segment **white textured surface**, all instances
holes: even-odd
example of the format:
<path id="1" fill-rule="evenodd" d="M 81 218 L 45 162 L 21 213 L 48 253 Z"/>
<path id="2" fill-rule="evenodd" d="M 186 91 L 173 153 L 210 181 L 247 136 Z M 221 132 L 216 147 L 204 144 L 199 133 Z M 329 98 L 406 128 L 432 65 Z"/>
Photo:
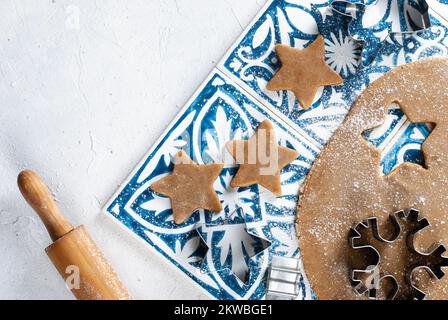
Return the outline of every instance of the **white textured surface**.
<path id="1" fill-rule="evenodd" d="M 22 168 L 32 168 L 39 172 L 49 184 L 61 208 L 75 225 L 84 223 L 136 299 L 202 299 L 207 297 L 184 276 L 100 212 L 101 208 L 197 87 L 260 8 L 266 0 L 141 0 L 64 1 L 60 0 L 1 0 L 0 5 L 0 212 L 0 299 L 72 299 L 71 295 L 44 253 L 44 248 L 51 243 L 42 224 L 21 197 L 16 185 L 16 176 Z"/>

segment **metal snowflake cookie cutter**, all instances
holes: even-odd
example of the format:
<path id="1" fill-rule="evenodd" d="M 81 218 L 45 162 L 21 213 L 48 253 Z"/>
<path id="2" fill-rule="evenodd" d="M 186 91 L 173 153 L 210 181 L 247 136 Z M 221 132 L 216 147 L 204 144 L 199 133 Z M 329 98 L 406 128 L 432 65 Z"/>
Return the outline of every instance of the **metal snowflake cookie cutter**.
<path id="1" fill-rule="evenodd" d="M 274 255 L 269 269 L 266 284 L 266 300 L 295 300 L 298 296 L 298 282 L 300 278 L 301 271 L 300 270 L 300 260 L 296 258 L 284 257 L 285 256 Z"/>
<path id="2" fill-rule="evenodd" d="M 412 2 L 400 0 L 396 1 L 384 0 L 377 0 L 368 4 L 344 0 L 333 0 L 330 5 L 331 9 L 335 12 L 352 18 L 348 25 L 348 34 L 354 40 L 362 44 L 362 66 L 366 67 L 372 63 L 378 53 L 391 36 L 395 34 L 411 34 L 431 27 L 429 16 L 429 7 L 425 0 L 420 0 Z"/>
<path id="3" fill-rule="evenodd" d="M 227 217 L 224 222 L 214 224 L 198 223 L 194 229 L 200 237 L 202 247 L 206 249 L 199 267 L 202 273 L 223 272 L 230 272 L 239 280 L 244 284 L 250 283 L 251 269 L 257 267 L 259 258 L 261 258 L 272 244 L 269 240 L 259 236 L 254 230 L 247 225 L 245 218 L 243 223 L 240 221 L 235 223 L 235 220 L 241 220 L 241 216 L 236 214 L 240 211 L 244 215 L 243 209 L 238 208 Z M 238 237 L 234 242 L 238 245 L 244 248 L 245 255 L 241 256 L 235 256 L 235 252 L 231 251 L 224 261 L 221 261 L 222 255 L 216 253 L 214 244 L 216 240 L 212 237 L 220 237 L 220 233 L 231 233 L 235 238 Z M 218 239 L 218 243 L 222 240 Z M 216 267 L 218 264 L 220 267 Z"/>
<path id="4" fill-rule="evenodd" d="M 364 269 L 352 269 L 351 278 L 354 290 L 359 294 L 362 295 L 367 293 L 369 298 L 374 299 L 378 298 L 378 289 L 380 289 L 380 285 L 384 280 L 388 280 L 392 284 L 392 288 L 386 296 L 386 299 L 396 299 L 411 298 L 420 300 L 426 298 L 426 293 L 421 290 L 413 279 L 414 272 L 420 269 L 424 269 L 432 277 L 439 280 L 445 275 L 441 267 L 448 267 L 448 257 L 442 256 L 446 249 L 442 244 L 434 244 L 428 252 L 421 252 L 415 248 L 414 241 L 416 234 L 430 225 L 426 218 L 419 218 L 419 211 L 415 209 L 410 209 L 407 213 L 403 210 L 390 215 L 390 220 L 393 226 L 395 232 L 390 239 L 386 239 L 380 235 L 377 217 L 371 217 L 355 225 L 351 228 L 350 243 L 351 247 L 356 250 L 363 249 L 369 249 L 374 256 L 374 261 Z M 389 245 L 394 246 L 398 242 L 398 249 L 402 241 L 402 250 L 407 249 L 410 256 L 409 260 L 413 262 L 404 272 L 404 277 L 380 270 L 381 260 L 381 255 L 379 250 L 370 242 L 377 242 L 377 245 L 381 247 Z M 403 237 L 403 231 L 407 232 Z"/>
<path id="5" fill-rule="evenodd" d="M 376 217 L 371 217 L 351 227 L 350 244 L 353 249 L 371 249 L 375 256 L 375 261 L 364 269 L 356 269 L 352 270 L 351 275 L 352 284 L 354 289 L 359 295 L 363 295 L 367 293 L 370 299 L 377 299 L 377 290 L 381 281 L 385 279 L 391 279 L 393 283 L 398 284 L 394 276 L 390 275 L 391 274 L 380 273 L 378 266 L 381 260 L 380 253 L 374 246 L 357 241 L 362 239 L 363 231 L 370 229 L 372 230 L 373 236 L 382 242 L 388 243 L 392 243 L 398 238 L 400 227 L 397 221 L 393 218 L 392 220 L 396 229 L 396 237 L 389 240 L 384 238 L 379 234 L 378 225 L 378 221 Z M 393 300 L 400 289 L 396 285 L 394 289 L 387 298 Z"/>

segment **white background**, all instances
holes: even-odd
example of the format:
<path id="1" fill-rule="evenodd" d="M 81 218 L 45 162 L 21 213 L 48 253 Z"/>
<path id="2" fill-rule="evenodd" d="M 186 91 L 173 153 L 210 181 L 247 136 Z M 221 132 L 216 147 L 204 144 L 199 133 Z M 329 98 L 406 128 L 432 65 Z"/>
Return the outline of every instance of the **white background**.
<path id="1" fill-rule="evenodd" d="M 202 299 L 207 298 L 189 279 L 151 251 L 100 211 L 102 207 L 183 105 L 263 5 L 266 0 L 97 0 L 72 1 L 52 0 L 0 0 L 0 279 L 0 299 L 73 299 L 43 250 L 51 243 L 43 225 L 21 197 L 16 185 L 16 176 L 23 168 L 31 168 L 39 172 L 49 184 L 62 210 L 75 225 L 84 224 L 110 261 L 133 296 L 140 299 Z"/>

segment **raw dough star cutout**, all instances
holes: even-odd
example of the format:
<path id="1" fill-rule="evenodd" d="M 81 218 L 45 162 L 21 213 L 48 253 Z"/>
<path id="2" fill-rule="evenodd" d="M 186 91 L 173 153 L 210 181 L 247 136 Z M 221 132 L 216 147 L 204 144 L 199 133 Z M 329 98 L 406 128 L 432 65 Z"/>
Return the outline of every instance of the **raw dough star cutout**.
<path id="1" fill-rule="evenodd" d="M 403 110 L 400 107 L 399 111 L 403 113 L 404 117 L 401 121 L 403 121 L 403 125 L 393 134 L 388 137 L 389 141 L 384 147 L 376 147 L 374 143 L 368 138 L 372 135 L 375 136 L 382 133 L 384 130 L 382 126 L 366 130 L 362 134 L 363 138 L 370 144 L 382 152 L 380 168 L 381 175 L 386 175 L 405 163 L 411 163 L 425 167 L 424 155 L 421 148 L 423 144 L 429 136 L 435 126 L 433 123 L 425 123 L 411 122 L 407 117 Z M 395 164 L 393 166 L 388 163 L 394 159 L 396 159 L 391 163 Z M 393 159 L 385 162 L 383 158 L 387 159 L 392 158 Z M 386 126 L 388 119 L 384 121 Z"/>
<path id="2" fill-rule="evenodd" d="M 325 54 L 324 39 L 320 34 L 316 40 L 303 50 L 298 49 L 283 45 L 276 45 L 275 50 L 282 65 L 280 69 L 269 82 L 267 85 L 267 90 L 292 90 L 300 104 L 304 109 L 308 109 L 312 104 L 318 90 L 321 86 L 342 84 L 343 78 L 325 63 Z"/>
<path id="3" fill-rule="evenodd" d="M 236 140 L 229 142 L 226 146 L 228 151 L 240 166 L 237 173 L 231 182 L 230 186 L 234 188 L 237 187 L 246 187 L 254 184 L 258 184 L 269 190 L 277 196 L 281 196 L 281 188 L 280 173 L 281 169 L 296 159 L 299 155 L 297 151 L 278 145 L 274 129 L 272 123 L 268 120 L 264 120 L 259 126 L 254 136 L 247 140 Z"/>
<path id="4" fill-rule="evenodd" d="M 222 207 L 218 196 L 214 190 L 213 185 L 223 168 L 223 164 L 217 163 L 202 165 L 198 165 L 191 160 L 183 150 L 179 151 L 174 160 L 174 168 L 172 173 L 152 184 L 150 188 L 156 192 L 168 196 L 171 200 L 172 209 L 175 223 L 180 224 L 186 221 L 195 210 L 200 209 L 204 209 L 212 211 L 221 211 Z"/>

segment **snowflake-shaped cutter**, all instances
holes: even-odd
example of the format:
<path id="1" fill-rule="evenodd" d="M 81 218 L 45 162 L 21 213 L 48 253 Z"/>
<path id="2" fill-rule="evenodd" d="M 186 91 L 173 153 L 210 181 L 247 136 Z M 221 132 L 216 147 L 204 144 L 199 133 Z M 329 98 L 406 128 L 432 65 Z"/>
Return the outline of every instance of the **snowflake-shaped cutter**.
<path id="1" fill-rule="evenodd" d="M 407 214 L 403 209 L 389 216 L 394 232 L 389 240 L 380 235 L 378 224 L 378 219 L 374 217 L 369 218 L 357 224 L 351 228 L 350 243 L 351 247 L 356 250 L 368 249 L 373 256 L 373 262 L 364 269 L 352 269 L 351 278 L 354 290 L 360 295 L 367 294 L 369 298 L 374 299 L 378 298 L 378 289 L 380 289 L 380 284 L 387 280 L 392 284 L 392 288 L 386 295 L 386 299 L 396 299 L 411 298 L 420 300 L 426 298 L 426 293 L 419 289 L 413 278 L 414 272 L 420 269 L 427 271 L 429 275 L 438 280 L 444 277 L 445 274 L 441 267 L 448 267 L 448 257 L 441 256 L 445 253 L 446 249 L 442 244 L 434 244 L 432 248 L 426 252 L 420 252 L 415 246 L 414 241 L 416 234 L 430 225 L 426 218 L 419 218 L 419 211 L 415 209 L 410 209 Z M 383 262 L 381 253 L 386 246 L 395 247 L 402 250 L 401 255 L 405 254 L 410 262 L 409 266 L 399 274 L 394 274 L 381 270 Z M 395 263 L 400 263 L 399 255 L 393 255 L 393 258 L 386 262 L 389 267 Z M 407 235 L 403 235 L 405 229 Z"/>
<path id="2" fill-rule="evenodd" d="M 362 48 L 361 58 L 362 62 L 362 66 L 366 67 L 372 63 L 386 41 L 394 34 L 410 34 L 432 27 L 428 17 L 429 7 L 425 0 L 377 0 L 372 2 L 364 3 L 342 0 L 334 0 L 330 5 L 333 11 L 351 18 L 348 28 L 348 35 L 355 41 L 361 44 Z"/>

